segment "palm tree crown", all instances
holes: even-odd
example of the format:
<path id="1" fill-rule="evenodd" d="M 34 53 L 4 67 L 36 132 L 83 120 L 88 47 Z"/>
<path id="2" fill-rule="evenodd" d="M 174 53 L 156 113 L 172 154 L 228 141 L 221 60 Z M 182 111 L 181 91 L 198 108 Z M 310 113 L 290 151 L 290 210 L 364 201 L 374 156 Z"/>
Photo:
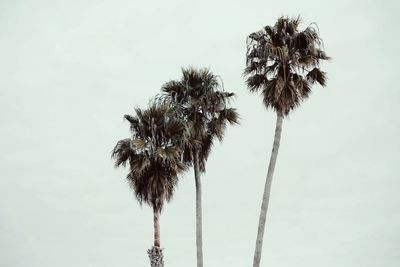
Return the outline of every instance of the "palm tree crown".
<path id="1" fill-rule="evenodd" d="M 274 26 L 266 26 L 261 30 L 248 35 L 246 61 L 246 67 L 244 73 L 247 77 L 246 83 L 251 92 L 262 90 L 263 100 L 266 107 L 274 109 L 277 112 L 286 115 L 297 106 L 301 103 L 301 101 L 309 96 L 312 84 L 317 83 L 325 87 L 326 79 L 325 72 L 321 71 L 319 67 L 320 61 L 329 59 L 322 47 L 322 42 L 315 27 L 311 25 L 304 30 L 299 32 L 300 17 L 293 19 L 286 17 L 280 17 Z"/>
<path id="2" fill-rule="evenodd" d="M 127 177 L 140 204 L 144 202 L 161 211 L 165 200 L 168 201 L 172 198 L 174 190 L 178 180 L 177 175 L 187 167 L 181 162 L 182 148 L 186 134 L 185 123 L 174 115 L 173 109 L 167 106 L 153 103 L 147 110 L 136 109 L 136 116 L 124 115 L 125 119 L 129 121 L 131 125 L 132 138 L 120 140 L 115 147 L 112 153 L 112 157 L 115 158 L 115 164 L 117 167 L 121 165 L 125 166 L 129 164 L 130 169 Z"/>
<path id="3" fill-rule="evenodd" d="M 180 116 L 186 120 L 188 124 L 188 141 L 185 146 L 183 159 L 185 163 L 192 164 L 194 156 L 197 150 L 199 160 L 200 170 L 205 172 L 205 163 L 212 147 L 215 137 L 222 141 L 227 122 L 231 124 L 238 123 L 238 115 L 235 108 L 227 108 L 227 104 L 234 95 L 234 93 L 226 92 L 220 89 L 220 84 L 218 80 L 218 76 L 215 75 L 207 69 L 186 68 L 181 70 L 183 74 L 181 80 L 173 80 L 164 84 L 161 90 L 164 92 L 163 99 L 171 102 L 179 111 Z"/>

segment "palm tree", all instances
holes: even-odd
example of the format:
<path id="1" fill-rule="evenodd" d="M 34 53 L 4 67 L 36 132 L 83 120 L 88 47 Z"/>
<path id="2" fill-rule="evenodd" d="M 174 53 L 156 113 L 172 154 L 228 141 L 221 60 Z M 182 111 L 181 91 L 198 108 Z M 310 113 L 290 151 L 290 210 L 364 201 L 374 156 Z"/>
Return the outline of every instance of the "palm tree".
<path id="1" fill-rule="evenodd" d="M 200 174 L 205 172 L 205 164 L 212 147 L 215 138 L 222 140 L 227 123 L 234 124 L 238 123 L 238 114 L 234 108 L 228 108 L 227 104 L 235 94 L 219 90 L 220 84 L 217 76 L 207 69 L 186 68 L 182 70 L 183 75 L 181 79 L 168 82 L 163 85 L 162 90 L 164 93 L 161 97 L 162 101 L 167 101 L 176 107 L 182 119 L 188 122 L 188 139 L 184 148 L 183 159 L 183 163 L 194 165 L 194 170 L 196 193 L 196 236 L 197 258 L 197 267 L 203 267 L 202 234 L 202 196 Z"/>
<path id="2" fill-rule="evenodd" d="M 325 87 L 326 79 L 325 73 L 319 69 L 319 62 L 330 58 L 323 52 L 322 41 L 315 26 L 311 25 L 299 32 L 300 17 L 293 19 L 286 17 L 280 17 L 274 26 L 266 26 L 261 30 L 248 35 L 247 45 L 246 66 L 244 73 L 247 77 L 246 84 L 251 92 L 262 91 L 264 105 L 268 108 L 272 108 L 277 114 L 275 136 L 263 196 L 258 228 L 253 267 L 259 267 L 260 263 L 267 210 L 270 196 L 271 184 L 278 152 L 281 134 L 283 118 L 286 116 L 306 98 L 310 95 L 312 84 L 318 83 Z"/>
<path id="3" fill-rule="evenodd" d="M 182 147 L 185 140 L 186 132 L 186 128 L 184 122 L 174 115 L 173 109 L 167 106 L 153 103 L 147 110 L 136 109 L 136 116 L 124 115 L 125 119 L 129 121 L 132 137 L 118 141 L 112 152 L 112 156 L 115 160 L 115 167 L 129 165 L 129 171 L 127 178 L 133 190 L 136 197 L 140 204 L 146 203 L 153 208 L 154 226 L 154 246 L 148 252 L 152 267 L 159 267 L 164 266 L 162 250 L 160 247 L 160 237 L 159 216 L 165 201 L 170 201 L 178 181 L 177 175 L 186 169 L 185 164 L 181 162 Z"/>

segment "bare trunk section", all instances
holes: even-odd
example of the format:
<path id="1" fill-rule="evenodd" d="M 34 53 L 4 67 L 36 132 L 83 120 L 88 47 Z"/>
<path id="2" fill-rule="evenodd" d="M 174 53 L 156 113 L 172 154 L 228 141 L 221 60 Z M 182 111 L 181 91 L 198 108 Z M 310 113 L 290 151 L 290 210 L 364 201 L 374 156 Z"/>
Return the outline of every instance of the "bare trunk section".
<path id="1" fill-rule="evenodd" d="M 196 236 L 197 258 L 197 267 L 203 267 L 203 263 L 202 234 L 202 207 L 201 184 L 199 166 L 198 152 L 196 150 L 194 157 L 194 172 L 195 176 L 196 196 Z"/>
<path id="2" fill-rule="evenodd" d="M 162 249 L 160 247 L 160 236 L 159 215 L 159 210 L 155 207 L 153 207 L 153 212 L 154 232 L 154 245 L 152 248 L 147 251 L 149 256 L 150 260 L 151 267 L 162 267 L 164 266 Z"/>
<path id="3" fill-rule="evenodd" d="M 283 119 L 283 115 L 279 112 L 277 115 L 275 134 L 272 152 L 270 159 L 267 176 L 265 184 L 259 220 L 258 230 L 256 242 L 256 246 L 253 263 L 253 267 L 260 267 L 261 254 L 262 252 L 263 238 L 265 230 L 265 225 L 270 195 L 272 180 L 275 166 L 278 153 L 281 135 Z"/>
<path id="4" fill-rule="evenodd" d="M 157 208 L 155 207 L 153 207 L 153 213 L 154 231 L 154 246 L 156 247 L 160 247 L 160 234 L 159 217 L 159 212 Z"/>

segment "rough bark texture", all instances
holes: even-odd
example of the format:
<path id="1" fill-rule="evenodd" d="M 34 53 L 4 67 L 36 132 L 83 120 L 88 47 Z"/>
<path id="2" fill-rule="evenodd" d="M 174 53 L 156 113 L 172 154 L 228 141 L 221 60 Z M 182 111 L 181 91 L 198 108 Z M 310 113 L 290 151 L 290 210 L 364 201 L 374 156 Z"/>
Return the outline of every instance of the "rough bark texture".
<path id="1" fill-rule="evenodd" d="M 153 207 L 153 213 L 154 231 L 154 247 L 160 247 L 160 234 L 159 217 L 159 212 L 157 208 L 155 207 Z"/>
<path id="2" fill-rule="evenodd" d="M 257 232 L 256 246 L 253 263 L 253 267 L 260 267 L 261 254 L 262 252 L 263 238 L 265 230 L 265 225 L 270 195 L 272 180 L 275 166 L 278 153 L 281 135 L 283 118 L 282 114 L 278 113 L 277 116 L 275 134 L 272 152 L 269 164 L 268 170 L 263 196 L 261 210 L 259 218 L 258 233 Z"/>
<path id="3" fill-rule="evenodd" d="M 198 153 L 197 155 L 197 151 L 194 156 L 194 172 L 195 176 L 196 196 L 196 236 L 197 258 L 197 267 L 203 267 L 203 259 L 202 238 L 202 207 L 201 184 L 199 166 Z"/>
<path id="4" fill-rule="evenodd" d="M 153 246 L 152 248 L 147 251 L 149 256 L 150 260 L 151 267 L 164 267 L 163 254 L 163 249 L 162 249 L 159 247 Z"/>

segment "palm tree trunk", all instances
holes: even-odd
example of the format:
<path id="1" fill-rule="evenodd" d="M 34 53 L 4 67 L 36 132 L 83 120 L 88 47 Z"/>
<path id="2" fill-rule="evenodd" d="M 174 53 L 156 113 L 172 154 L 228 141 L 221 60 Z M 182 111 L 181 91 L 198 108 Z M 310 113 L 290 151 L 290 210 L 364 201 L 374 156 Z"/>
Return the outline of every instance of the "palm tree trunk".
<path id="1" fill-rule="evenodd" d="M 160 235 L 159 216 L 159 212 L 158 208 L 154 207 L 153 208 L 153 213 L 154 233 L 154 246 L 150 249 L 147 251 L 150 259 L 151 267 L 162 267 L 164 266 L 162 249 L 160 247 Z"/>
<path id="2" fill-rule="evenodd" d="M 203 267 L 203 260 L 202 239 L 202 207 L 201 184 L 199 166 L 198 152 L 196 150 L 194 157 L 194 173 L 195 177 L 196 195 L 196 236 L 197 258 L 197 267 Z"/>
<path id="3" fill-rule="evenodd" d="M 156 247 L 160 247 L 160 234 L 159 217 L 159 212 L 157 208 L 155 207 L 153 207 L 153 214 L 154 232 L 154 246 Z"/>
<path id="4" fill-rule="evenodd" d="M 258 234 L 257 232 L 256 246 L 253 263 L 253 267 L 259 267 L 261 258 L 262 249 L 266 218 L 268 207 L 270 195 L 272 180 L 275 166 L 278 153 L 281 134 L 282 129 L 283 117 L 282 113 L 277 113 L 277 118 L 276 125 L 275 134 L 272 152 L 270 159 L 267 176 L 265 184 L 260 215 L 259 217 Z"/>

